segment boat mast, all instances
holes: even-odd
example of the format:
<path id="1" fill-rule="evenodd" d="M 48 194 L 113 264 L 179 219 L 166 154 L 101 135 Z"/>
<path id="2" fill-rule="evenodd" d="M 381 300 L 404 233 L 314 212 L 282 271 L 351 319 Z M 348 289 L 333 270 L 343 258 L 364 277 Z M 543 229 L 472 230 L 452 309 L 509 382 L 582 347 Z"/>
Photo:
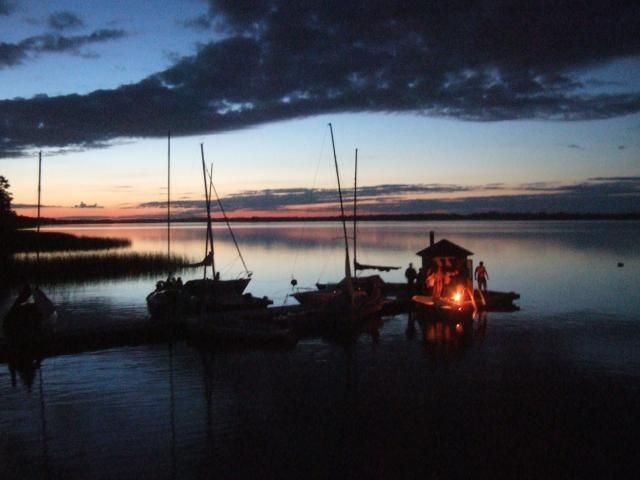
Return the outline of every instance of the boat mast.
<path id="1" fill-rule="evenodd" d="M 171 254 L 170 244 L 171 238 L 171 228 L 170 191 L 170 174 L 171 170 L 170 145 L 171 135 L 169 129 L 168 133 L 167 154 L 167 173 L 168 171 L 167 180 L 167 244 L 168 262 L 170 262 Z"/>
<path id="2" fill-rule="evenodd" d="M 36 264 L 39 265 L 40 243 L 40 235 L 39 237 L 40 229 L 40 221 L 41 199 L 41 185 L 42 157 L 42 153 L 43 152 L 39 151 L 38 156 L 38 177 L 37 200 L 37 207 L 36 230 Z M 36 279 L 38 276 L 36 274 Z"/>
<path id="3" fill-rule="evenodd" d="M 358 150 L 356 147 L 355 152 L 355 162 L 354 185 L 353 215 L 353 247 L 354 251 L 353 255 L 354 259 L 353 266 L 354 270 L 353 275 L 357 277 L 357 218 L 357 181 L 358 159 Z"/>
<path id="4" fill-rule="evenodd" d="M 333 153 L 337 179 L 339 197 L 344 238 L 345 246 L 345 277 L 347 281 L 347 287 L 351 298 L 353 299 L 353 296 L 351 280 L 351 267 L 349 255 L 349 249 L 345 214 L 338 166 L 333 133 L 332 126 L 330 122 L 329 125 L 332 143 Z"/>
<path id="5" fill-rule="evenodd" d="M 43 152 L 39 151 L 38 179 L 37 202 L 37 217 L 36 230 L 38 234 L 40 230 L 40 220 L 41 198 L 41 177 L 42 153 Z"/>
<path id="6" fill-rule="evenodd" d="M 216 275 L 214 255 L 212 224 L 211 219 L 210 198 L 209 191 L 207 183 L 207 174 L 204 156 L 203 143 L 200 144 L 201 150 L 201 154 L 203 173 L 204 184 L 206 205 L 207 215 L 207 236 L 209 241 L 209 245 L 211 254 L 211 259 L 212 275 L 215 280 Z M 207 252 L 208 253 L 205 248 L 205 261 Z M 205 264 L 205 278 L 206 276 L 206 262 Z"/>

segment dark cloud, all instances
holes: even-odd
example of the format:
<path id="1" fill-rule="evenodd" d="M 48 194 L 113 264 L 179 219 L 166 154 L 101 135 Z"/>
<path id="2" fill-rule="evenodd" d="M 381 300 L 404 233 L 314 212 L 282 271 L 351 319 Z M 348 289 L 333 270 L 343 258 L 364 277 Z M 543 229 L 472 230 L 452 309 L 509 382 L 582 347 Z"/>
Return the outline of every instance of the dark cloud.
<path id="1" fill-rule="evenodd" d="M 10 0 L 0 0 L 0 15 L 7 16 L 11 14 L 14 11 L 15 7 L 15 2 L 14 2 Z"/>
<path id="2" fill-rule="evenodd" d="M 640 177 L 628 176 L 630 177 L 597 177 L 589 178 L 584 182 L 566 185 L 555 183 L 540 182 L 520 185 L 516 190 L 532 192 L 545 192 L 568 196 L 574 195 L 586 197 L 590 195 L 599 196 L 614 196 L 618 195 L 636 197 L 640 194 Z"/>
<path id="3" fill-rule="evenodd" d="M 640 179 L 633 177 L 621 180 L 611 179 L 606 179 L 591 181 L 563 187 L 559 193 L 567 198 L 582 199 L 590 204 L 594 204 L 597 200 L 609 205 L 617 201 L 628 202 L 628 207 L 627 211 L 640 211 Z"/>
<path id="4" fill-rule="evenodd" d="M 212 20 L 210 16 L 206 15 L 200 15 L 200 16 L 187 19 L 178 23 L 186 28 L 192 29 L 198 31 L 205 31 L 211 29 L 212 25 Z"/>
<path id="5" fill-rule="evenodd" d="M 85 22 L 75 14 L 71 12 L 67 11 L 60 11 L 62 12 L 57 12 L 50 15 L 48 21 L 48 25 L 52 28 L 56 30 L 63 30 L 77 28 L 83 26 Z"/>
<path id="6" fill-rule="evenodd" d="M 605 194 L 601 195 L 595 195 L 542 194 L 544 195 L 507 195 L 487 197 L 468 197 L 460 199 L 421 199 L 409 201 L 398 201 L 391 203 L 383 203 L 367 206 L 367 212 L 372 214 L 433 213 L 437 212 L 466 214 L 491 212 L 512 213 L 546 213 L 605 214 L 640 213 L 638 206 L 640 199 L 640 194 L 630 197 L 611 197 Z"/>
<path id="7" fill-rule="evenodd" d="M 18 44 L 13 44 L 2 42 L 0 44 L 0 70 L 4 67 L 20 64 L 27 55 L 26 49 L 22 45 Z"/>
<path id="8" fill-rule="evenodd" d="M 561 187 L 558 183 L 548 182 L 531 182 L 527 183 L 521 184 L 516 187 L 517 190 L 526 191 L 543 192 L 554 191 Z"/>
<path id="9" fill-rule="evenodd" d="M 69 36 L 57 35 L 42 35 L 29 38 L 21 43 L 34 52 L 40 53 L 45 52 L 71 52 L 76 53 L 82 47 L 89 44 L 100 43 L 125 37 L 126 33 L 122 30 L 106 29 L 101 29 L 86 35 Z"/>
<path id="10" fill-rule="evenodd" d="M 278 209 L 291 206 L 308 205 L 322 205 L 336 202 L 338 197 L 337 189 L 288 188 L 290 189 L 276 189 L 252 190 L 230 195 L 223 199 L 224 208 L 229 211 L 245 209 Z M 427 185 L 414 185 L 385 185 L 358 187 L 358 198 L 376 197 L 401 196 L 436 193 L 445 194 L 475 190 L 480 188 L 464 186 L 431 184 Z M 203 199 L 188 199 L 171 202 L 177 208 L 204 208 L 205 204 Z M 155 208 L 166 207 L 166 202 L 147 202 L 137 206 L 143 208 Z M 351 192 L 344 192 L 346 201 L 350 201 Z"/>
<path id="11" fill-rule="evenodd" d="M 66 36 L 55 34 L 48 34 L 33 36 L 14 44 L 4 42 L 0 43 L 0 69 L 13 66 L 18 65 L 31 58 L 43 53 L 60 53 L 64 52 L 82 55 L 81 48 L 87 45 L 105 42 L 121 38 L 127 35 L 123 30 L 101 29 L 86 35 Z M 65 144 L 57 144 L 57 146 L 61 146 Z"/>
<path id="12" fill-rule="evenodd" d="M 522 193 L 506 195 L 479 195 L 478 193 L 507 188 L 502 183 L 476 186 L 434 185 L 384 185 L 359 188 L 357 193 L 361 203 L 360 209 L 363 213 L 376 214 L 393 214 L 442 212 L 463 214 L 493 211 L 503 212 L 636 213 L 640 212 L 640 177 L 598 177 L 574 184 L 562 185 L 543 182 L 515 187 Z M 322 210 L 326 214 L 327 205 L 336 205 L 338 193 L 336 189 L 316 189 L 293 188 L 249 191 L 231 195 L 221 200 L 227 213 L 239 213 L 257 210 L 276 213 L 286 212 L 293 216 Z M 201 214 L 205 208 L 204 200 L 179 200 L 171 204 L 177 210 L 183 210 L 183 214 Z M 146 202 L 136 208 L 165 208 L 166 202 Z M 468 197 L 447 198 L 450 193 L 468 192 Z M 442 194 L 431 198 L 419 198 L 425 194 Z M 346 201 L 350 203 L 352 199 L 347 192 Z"/>
<path id="13" fill-rule="evenodd" d="M 100 206 L 96 203 L 92 204 L 87 204 L 84 202 L 80 202 L 80 204 L 72 206 L 74 207 L 72 208 L 81 209 L 101 209 L 105 207 Z"/>
<path id="14" fill-rule="evenodd" d="M 581 146 L 576 144 L 572 144 L 568 145 L 568 148 L 573 149 L 584 150 L 584 147 Z"/>
<path id="15" fill-rule="evenodd" d="M 612 117 L 640 112 L 640 92 L 637 85 L 627 85 L 627 93 L 602 93 L 579 81 L 589 69 L 619 59 L 640 56 L 640 35 L 636 35 L 640 17 L 638 2 L 589 1 L 521 2 L 502 0 L 433 2 L 422 0 L 399 2 L 393 0 L 291 1 L 279 0 L 210 0 L 208 16 L 193 20 L 191 26 L 211 26 L 219 40 L 201 45 L 196 53 L 134 85 L 77 96 L 2 102 L 0 108 L 0 136 L 11 140 L 4 147 L 13 150 L 35 145 L 85 144 L 117 137 L 148 137 L 164 135 L 169 126 L 178 135 L 236 129 L 272 121 L 332 112 L 408 112 L 478 121 L 524 119 L 580 120 Z M 5 65 L 16 64 L 16 52 L 5 54 Z M 43 122 L 45 129 L 34 129 Z M 45 126 L 56 125 L 55 132 Z"/>
<path id="16" fill-rule="evenodd" d="M 640 183 L 640 176 L 626 176 L 624 177 L 617 176 L 613 177 L 593 177 L 586 180 L 589 182 L 625 182 L 635 184 Z"/>
<path id="17" fill-rule="evenodd" d="M 17 209 L 36 208 L 39 206 L 36 204 L 16 203 L 12 203 L 12 208 Z M 40 208 L 62 208 L 61 206 L 57 205 L 40 205 Z"/>

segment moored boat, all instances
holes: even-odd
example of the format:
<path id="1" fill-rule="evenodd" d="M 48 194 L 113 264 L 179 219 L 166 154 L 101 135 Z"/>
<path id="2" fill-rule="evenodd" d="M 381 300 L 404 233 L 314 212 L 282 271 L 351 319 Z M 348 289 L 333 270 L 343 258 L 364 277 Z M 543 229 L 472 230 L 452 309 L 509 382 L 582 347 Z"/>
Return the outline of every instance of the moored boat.
<path id="1" fill-rule="evenodd" d="M 184 284 L 180 278 L 176 279 L 170 274 L 166 281 L 157 281 L 155 290 L 146 296 L 146 300 L 149 312 L 152 317 L 178 319 L 184 315 L 194 315 L 204 313 L 231 310 L 265 308 L 273 302 L 265 297 L 260 298 L 244 293 L 251 279 L 251 274 L 246 267 L 234 235 L 219 198 L 218 202 L 245 269 L 246 275 L 233 279 L 220 279 L 220 273 L 216 272 L 211 214 L 211 190 L 215 191 L 212 180 L 212 172 L 207 170 L 205 163 L 203 146 L 201 143 L 201 152 L 207 215 L 207 224 L 204 260 L 192 266 L 204 266 L 204 278 L 188 280 Z M 207 277 L 207 266 L 211 266 L 212 278 Z"/>
<path id="2" fill-rule="evenodd" d="M 12 348 L 19 350 L 23 348 L 28 350 L 30 345 L 39 342 L 43 332 L 53 330 L 57 316 L 55 305 L 39 287 L 36 279 L 35 287 L 28 283 L 24 285 L 10 309 L 3 319 L 3 332 L 6 339 L 12 344 Z M 39 239 L 40 225 L 42 164 L 42 152 L 38 153 L 38 195 L 37 200 L 36 239 Z M 40 252 L 39 240 L 36 244 L 36 264 L 39 264 Z"/>
<path id="3" fill-rule="evenodd" d="M 337 182 L 342 227 L 345 250 L 345 276 L 339 283 L 325 285 L 317 284 L 317 290 L 299 290 L 293 293 L 293 297 L 303 306 L 316 307 L 328 312 L 345 314 L 355 319 L 380 313 L 386 302 L 384 294 L 384 281 L 377 275 L 365 277 L 352 277 L 351 265 L 349 255 L 349 246 L 340 178 L 332 126 L 329 122 Z M 356 205 L 357 179 L 354 184 L 354 271 L 365 269 L 383 269 L 387 271 L 398 267 L 382 267 L 362 265 L 356 261 Z M 357 148 L 356 151 L 356 173 L 355 177 L 357 178 Z"/>
<path id="4" fill-rule="evenodd" d="M 54 305 L 39 287 L 33 287 L 27 283 L 23 288 L 7 313 L 4 318 L 3 327 L 4 336 L 10 341 L 14 342 L 25 341 L 30 341 L 30 339 L 52 328 L 57 317 L 57 313 Z"/>

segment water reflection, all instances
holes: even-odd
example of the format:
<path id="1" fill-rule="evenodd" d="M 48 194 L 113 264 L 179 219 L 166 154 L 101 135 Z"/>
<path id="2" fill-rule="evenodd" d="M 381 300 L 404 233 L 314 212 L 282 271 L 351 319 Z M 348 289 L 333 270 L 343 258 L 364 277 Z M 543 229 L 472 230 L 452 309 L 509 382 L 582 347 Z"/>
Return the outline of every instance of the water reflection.
<path id="1" fill-rule="evenodd" d="M 358 256 L 360 263 L 404 265 L 417 259 L 415 253 L 428 245 L 428 231 L 435 230 L 437 239 L 446 238 L 474 253 L 475 264 L 482 259 L 491 271 L 490 289 L 517 292 L 522 295 L 521 308 L 558 312 L 577 308 L 606 308 L 630 314 L 640 308 L 635 289 L 636 279 L 640 273 L 640 253 L 636 240 L 640 235 L 640 222 L 598 222 L 594 221 L 558 222 L 360 222 L 358 229 L 359 250 Z M 291 279 L 296 278 L 300 287 L 313 287 L 317 281 L 332 281 L 343 276 L 343 251 L 338 223 L 324 222 L 295 223 L 269 224 L 236 224 L 234 230 L 249 269 L 254 272 L 250 290 L 258 297 L 266 296 L 281 304 L 286 301 Z M 55 227 L 61 231 L 99 236 L 122 236 L 132 240 L 131 250 L 147 253 L 166 251 L 166 225 L 130 225 L 79 227 Z M 201 261 L 204 249 L 204 225 L 178 224 L 172 228 L 172 251 L 195 261 Z M 224 278 L 235 278 L 243 269 L 232 241 L 223 225 L 216 225 L 216 260 Z M 120 288 L 112 288 L 114 302 L 126 301 L 132 306 L 130 282 L 123 281 Z M 384 280 L 390 282 L 404 282 L 403 272 L 384 273 Z M 184 280 L 200 277 L 200 271 L 180 272 Z M 142 306 L 144 293 L 137 301 Z M 620 261 L 625 268 L 616 267 Z M 154 286 L 148 282 L 146 290 Z"/>
<path id="2" fill-rule="evenodd" d="M 416 311 L 408 313 L 405 334 L 408 339 L 414 339 L 419 336 L 427 355 L 434 360 L 452 361 L 459 358 L 475 343 L 480 343 L 484 341 L 487 333 L 488 315 L 486 311 L 476 312 L 466 312 L 460 315 L 451 316 L 447 318 L 435 317 L 428 313 Z"/>
<path id="3" fill-rule="evenodd" d="M 40 352 L 32 351 L 18 351 L 14 350 L 7 353 L 7 362 L 11 378 L 11 383 L 13 387 L 17 387 L 17 377 L 19 377 L 21 381 L 26 387 L 30 389 L 34 383 L 36 372 L 40 368 L 43 357 Z"/>
<path id="4" fill-rule="evenodd" d="M 471 250 L 491 268 L 491 288 L 520 292 L 522 310 L 514 313 L 491 312 L 490 334 L 487 316 L 450 324 L 401 315 L 374 319 L 344 337 L 317 323 L 292 350 L 205 349 L 181 342 L 111 349 L 15 365 L 16 389 L 10 386 L 10 369 L 0 368 L 0 478 L 232 478 L 372 478 L 465 477 L 471 472 L 481 477 L 542 477 L 556 474 L 568 477 L 617 477 L 634 465 L 638 422 L 632 414 L 640 387 L 640 361 L 637 283 L 640 255 L 637 246 L 638 223 L 573 222 L 561 224 L 443 222 L 406 224 L 363 225 L 363 256 L 380 255 L 384 262 L 405 265 L 427 244 L 429 229 Z M 298 226 L 274 225 L 238 227 L 239 242 L 249 246 L 245 256 L 253 272 L 252 293 L 273 297 L 273 291 L 288 289 L 292 269 L 299 280 L 313 284 L 321 271 L 328 279 L 339 277 L 340 244 L 331 240 L 333 226 L 318 225 L 301 247 L 294 247 Z M 63 326 L 91 328 L 146 320 L 145 296 L 155 279 L 131 279 L 61 287 L 52 290 Z M 149 227 L 131 235 L 135 247 L 165 249 L 163 232 Z M 176 243 L 199 258 L 204 242 Z M 390 273 L 384 280 L 403 281 L 402 274 Z M 624 257 L 625 268 L 617 268 L 618 257 Z M 620 242 L 610 242 L 612 229 Z"/>

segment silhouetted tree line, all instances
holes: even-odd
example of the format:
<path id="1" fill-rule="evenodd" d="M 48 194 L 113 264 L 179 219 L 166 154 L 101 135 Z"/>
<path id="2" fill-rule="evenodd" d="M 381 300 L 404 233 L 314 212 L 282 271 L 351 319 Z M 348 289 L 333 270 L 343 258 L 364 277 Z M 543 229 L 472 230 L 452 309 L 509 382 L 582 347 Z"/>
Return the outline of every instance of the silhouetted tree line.
<path id="1" fill-rule="evenodd" d="M 10 237 L 16 225 L 16 214 L 11 208 L 11 202 L 13 198 L 9 190 L 10 186 L 9 182 L 4 176 L 0 176 L 0 271 L 5 271 L 10 258 Z M 0 284 L 4 280 L 0 277 Z"/>
<path id="2" fill-rule="evenodd" d="M 6 229 L 13 228 L 15 224 L 16 214 L 11 208 L 11 202 L 13 198 L 9 190 L 10 185 L 8 180 L 4 176 L 0 176 L 0 233 L 5 233 Z"/>

